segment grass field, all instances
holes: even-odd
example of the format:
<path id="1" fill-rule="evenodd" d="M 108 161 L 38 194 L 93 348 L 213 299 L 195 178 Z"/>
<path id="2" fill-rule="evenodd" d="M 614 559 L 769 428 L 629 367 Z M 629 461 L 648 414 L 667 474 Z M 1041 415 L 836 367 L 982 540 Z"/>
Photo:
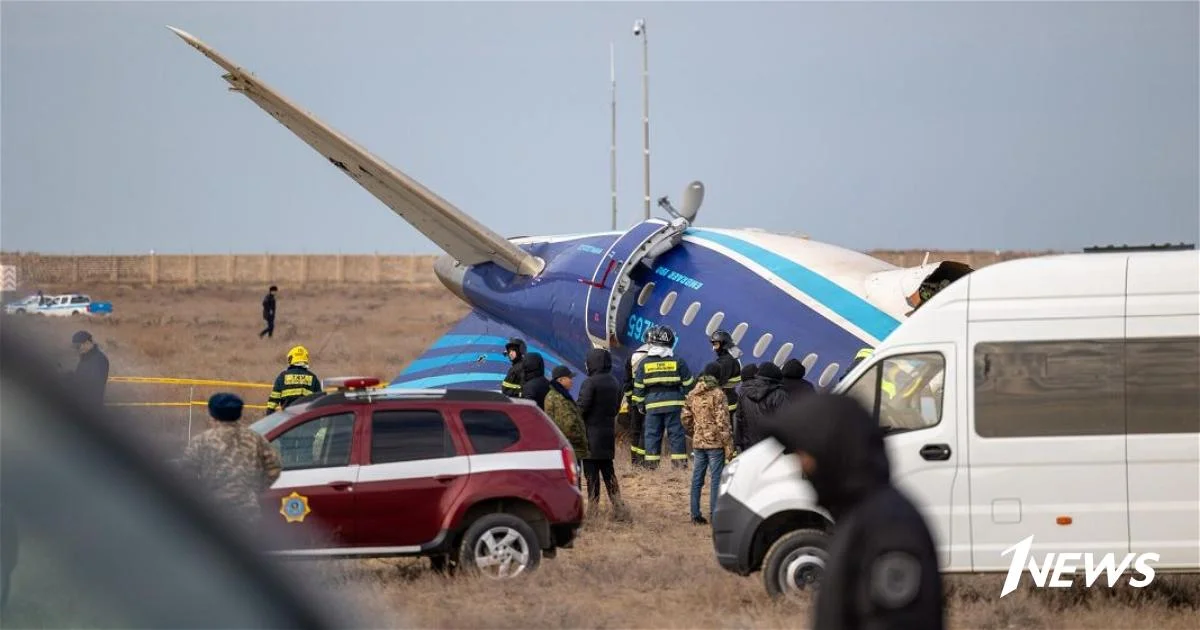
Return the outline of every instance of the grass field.
<path id="1" fill-rule="evenodd" d="M 438 576 L 427 570 L 428 560 L 375 560 L 314 563 L 321 581 L 340 597 L 367 605 L 387 624 L 433 628 L 806 628 L 810 612 L 804 604 L 775 603 L 767 599 L 758 574 L 744 578 L 724 572 L 713 559 L 709 529 L 689 524 L 686 477 L 677 471 L 635 472 L 619 458 L 620 482 L 635 519 L 631 525 L 608 520 L 607 503 L 587 522 L 574 550 L 565 550 L 529 578 L 510 584 Z M 110 358 L 113 376 L 159 376 L 269 382 L 284 365 L 289 346 L 304 343 L 313 354 L 313 369 L 321 376 L 367 374 L 389 379 L 464 314 L 467 309 L 442 289 L 313 288 L 280 295 L 275 339 L 259 340 L 260 292 L 242 288 L 160 289 L 85 287 L 95 298 L 113 301 L 116 314 L 102 319 L 27 318 L 18 324 L 61 351 L 64 366 L 73 366 L 68 339 L 77 328 L 89 328 Z M 999 601 L 1002 576 L 947 576 L 948 617 L 956 628 L 1196 628 L 1200 601 L 1200 577 L 1163 575 L 1147 588 L 1036 590 L 1026 587 Z M 130 426 L 145 427 L 174 448 L 187 436 L 187 409 L 128 409 Z M 120 401 L 177 401 L 208 398 L 215 388 L 113 384 L 108 397 Z M 267 390 L 241 390 L 248 403 L 265 402 Z M 195 408 L 195 430 L 202 428 L 202 408 Z M 71 288 L 45 287 L 47 293 Z"/>

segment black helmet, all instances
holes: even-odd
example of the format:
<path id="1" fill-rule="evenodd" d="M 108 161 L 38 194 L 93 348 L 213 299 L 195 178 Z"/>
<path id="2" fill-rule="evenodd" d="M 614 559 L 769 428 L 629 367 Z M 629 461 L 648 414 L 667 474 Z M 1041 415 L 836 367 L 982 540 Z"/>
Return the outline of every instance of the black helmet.
<path id="1" fill-rule="evenodd" d="M 526 353 L 526 344 L 522 339 L 513 337 L 508 340 L 505 346 L 505 351 L 506 353 L 512 350 L 516 350 L 519 356 L 524 356 Z"/>
<path id="2" fill-rule="evenodd" d="M 719 344 L 717 349 L 728 349 L 734 346 L 735 344 L 730 333 L 724 330 L 715 330 L 710 336 L 710 342 Z"/>
<path id="3" fill-rule="evenodd" d="M 673 347 L 675 342 L 675 333 L 669 326 L 663 325 L 659 325 L 651 328 L 647 335 L 648 340 L 651 344 L 667 347 Z"/>

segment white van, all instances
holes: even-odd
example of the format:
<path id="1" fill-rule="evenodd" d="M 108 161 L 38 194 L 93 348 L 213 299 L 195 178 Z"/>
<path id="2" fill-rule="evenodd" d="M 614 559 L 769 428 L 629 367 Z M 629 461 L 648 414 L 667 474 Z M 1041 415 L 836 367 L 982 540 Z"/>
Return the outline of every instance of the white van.
<path id="1" fill-rule="evenodd" d="M 1180 251 L 1075 254 L 1021 259 L 981 268 L 949 285 L 919 309 L 832 390 L 860 399 L 890 431 L 886 440 L 894 482 L 911 497 L 928 520 L 944 572 L 1006 572 L 1013 556 L 1000 553 L 1034 534 L 1031 558 L 1053 551 L 1101 554 L 1158 553 L 1155 571 L 1200 570 L 1200 251 Z M 832 523 L 829 515 L 814 504 L 812 488 L 801 478 L 796 458 L 783 456 L 781 444 L 769 438 L 746 451 L 725 468 L 713 524 L 714 549 L 723 568 L 744 575 L 763 570 L 765 586 L 773 596 L 797 594 L 819 576 Z"/>

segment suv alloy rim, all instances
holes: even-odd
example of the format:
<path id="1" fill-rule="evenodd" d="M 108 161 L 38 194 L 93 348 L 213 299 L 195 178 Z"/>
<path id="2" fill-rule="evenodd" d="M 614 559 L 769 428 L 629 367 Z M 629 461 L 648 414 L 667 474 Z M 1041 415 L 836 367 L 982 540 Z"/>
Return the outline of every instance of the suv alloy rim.
<path id="1" fill-rule="evenodd" d="M 525 540 L 516 530 L 506 526 L 496 526 L 485 531 L 476 542 L 474 552 L 475 564 L 488 576 L 494 578 L 505 578 L 517 576 L 525 570 L 529 562 L 529 551 Z"/>
<path id="2" fill-rule="evenodd" d="M 783 564 L 781 572 L 781 581 L 784 593 L 789 597 L 800 597 L 805 591 L 817 588 L 817 583 L 825 566 L 825 560 L 823 551 L 814 547 L 803 547 L 792 552 Z"/>

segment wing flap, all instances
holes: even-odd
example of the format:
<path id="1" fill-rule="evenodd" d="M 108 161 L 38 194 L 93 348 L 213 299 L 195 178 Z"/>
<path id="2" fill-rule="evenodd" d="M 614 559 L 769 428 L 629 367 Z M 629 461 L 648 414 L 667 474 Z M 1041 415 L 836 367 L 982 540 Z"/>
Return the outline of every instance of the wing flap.
<path id="1" fill-rule="evenodd" d="M 544 269 L 544 261 L 526 252 L 469 216 L 418 182 L 369 152 L 298 106 L 251 74 L 190 34 L 173 27 L 168 27 L 186 42 L 228 72 L 222 76 L 231 85 L 230 89 L 244 95 L 372 194 L 454 258 L 467 265 L 492 262 L 514 273 L 532 276 Z"/>

